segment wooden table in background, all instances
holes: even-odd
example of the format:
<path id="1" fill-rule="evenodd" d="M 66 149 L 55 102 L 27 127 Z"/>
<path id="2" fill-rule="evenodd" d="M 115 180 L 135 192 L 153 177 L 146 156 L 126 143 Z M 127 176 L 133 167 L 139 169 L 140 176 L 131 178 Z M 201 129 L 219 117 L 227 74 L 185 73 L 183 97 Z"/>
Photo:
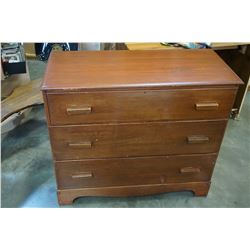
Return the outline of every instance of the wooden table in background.
<path id="1" fill-rule="evenodd" d="M 175 47 L 163 45 L 160 43 L 125 43 L 126 46 L 128 50 L 157 50 L 174 49 L 184 49 L 181 47 L 177 48 Z"/>
<path id="2" fill-rule="evenodd" d="M 163 45 L 160 43 L 125 43 L 126 46 L 128 50 L 153 50 L 172 49 L 184 49 L 181 47 L 175 47 Z M 239 48 L 238 47 L 238 46 L 247 45 L 247 43 L 211 43 L 211 48 L 215 50 L 235 49 Z"/>

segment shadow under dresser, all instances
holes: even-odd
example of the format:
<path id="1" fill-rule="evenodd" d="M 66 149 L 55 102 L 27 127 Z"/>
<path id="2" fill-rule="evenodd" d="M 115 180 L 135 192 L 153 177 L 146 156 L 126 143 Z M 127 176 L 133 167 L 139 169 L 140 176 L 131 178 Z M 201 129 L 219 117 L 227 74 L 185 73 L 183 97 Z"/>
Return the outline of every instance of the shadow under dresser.
<path id="1" fill-rule="evenodd" d="M 116 196 L 145 195 L 175 191 L 189 190 L 200 196 L 206 196 L 209 190 L 211 178 L 224 133 L 238 87 L 242 82 L 236 74 L 210 49 L 195 50 L 129 51 L 84 51 L 52 52 L 48 64 L 42 87 L 49 132 L 55 167 L 58 191 L 58 199 L 60 204 L 70 204 L 77 198 L 83 196 Z"/>

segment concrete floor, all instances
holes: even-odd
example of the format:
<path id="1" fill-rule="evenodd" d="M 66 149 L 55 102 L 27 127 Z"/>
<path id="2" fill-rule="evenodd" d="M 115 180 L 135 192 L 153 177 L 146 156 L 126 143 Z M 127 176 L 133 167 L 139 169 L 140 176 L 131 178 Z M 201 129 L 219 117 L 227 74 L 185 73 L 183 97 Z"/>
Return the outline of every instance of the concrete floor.
<path id="1" fill-rule="evenodd" d="M 218 159 L 216 165 L 209 194 L 206 198 L 202 197 L 194 197 L 191 192 L 180 192 L 149 196 L 139 197 L 120 198 L 98 197 L 85 197 L 77 199 L 72 205 L 62 207 L 250 207 L 250 93 L 248 92 L 239 121 L 230 120 L 225 135 Z M 2 140 L 2 148 L 1 203 L 1 207 L 59 207 L 56 195 L 56 186 L 51 153 L 43 106 L 38 106 L 32 110 L 28 120 L 23 124 L 10 132 Z M 29 61 L 31 80 L 42 76 L 46 65 L 42 62 L 34 61 Z"/>

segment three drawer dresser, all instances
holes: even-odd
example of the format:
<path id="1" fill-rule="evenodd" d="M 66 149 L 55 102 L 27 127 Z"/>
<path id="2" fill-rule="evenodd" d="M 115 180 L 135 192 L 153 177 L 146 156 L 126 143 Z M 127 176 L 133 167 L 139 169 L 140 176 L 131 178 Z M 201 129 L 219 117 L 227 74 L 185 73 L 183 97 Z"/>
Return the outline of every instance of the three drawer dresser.
<path id="1" fill-rule="evenodd" d="M 50 139 L 53 154 L 57 184 L 59 204 L 70 204 L 77 198 L 83 196 L 116 196 L 145 195 L 175 191 L 191 191 L 198 196 L 207 196 L 213 171 L 228 120 L 238 87 L 242 82 L 234 72 L 210 49 L 197 50 L 125 51 L 86 51 L 52 52 L 48 64 L 42 87 Z"/>

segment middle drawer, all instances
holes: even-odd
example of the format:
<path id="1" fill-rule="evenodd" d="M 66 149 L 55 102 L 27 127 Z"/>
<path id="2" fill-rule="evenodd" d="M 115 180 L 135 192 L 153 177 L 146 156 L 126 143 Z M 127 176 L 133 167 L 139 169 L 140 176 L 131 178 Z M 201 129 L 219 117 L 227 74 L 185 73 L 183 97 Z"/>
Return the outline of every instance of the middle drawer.
<path id="1" fill-rule="evenodd" d="M 166 122 L 121 124 L 91 125 L 60 127 L 50 127 L 50 133 L 53 153 L 56 160 L 67 160 L 74 159 L 95 158 L 124 157 L 154 155 L 187 154 L 198 153 L 209 153 L 218 152 L 226 125 L 226 121 L 210 121 L 208 122 Z"/>

